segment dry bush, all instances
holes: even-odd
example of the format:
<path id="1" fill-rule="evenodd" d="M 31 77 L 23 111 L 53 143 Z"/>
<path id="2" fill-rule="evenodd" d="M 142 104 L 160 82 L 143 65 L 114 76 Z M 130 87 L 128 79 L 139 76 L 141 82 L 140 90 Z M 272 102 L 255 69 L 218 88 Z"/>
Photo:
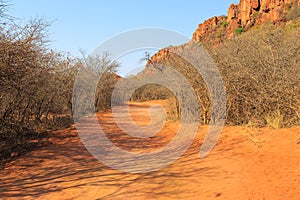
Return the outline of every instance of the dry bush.
<path id="1" fill-rule="evenodd" d="M 299 21 L 298 19 L 283 26 L 277 27 L 273 25 L 267 25 L 259 27 L 255 27 L 241 35 L 234 35 L 232 39 L 228 40 L 217 48 L 208 48 L 210 55 L 214 58 L 222 77 L 226 89 L 227 101 L 227 124 L 234 125 L 242 125 L 251 124 L 257 126 L 263 126 L 267 125 L 276 128 L 300 125 L 299 113 L 300 105 L 300 68 L 299 62 L 300 32 Z M 225 94 L 218 94 L 218 87 L 208 89 L 206 83 L 213 85 L 218 82 L 213 74 L 215 73 L 209 66 L 209 61 L 202 55 L 197 53 L 191 46 L 191 44 L 187 44 L 176 48 L 182 50 L 192 57 L 204 58 L 200 59 L 199 63 L 190 63 L 175 53 L 170 52 L 168 58 L 159 60 L 154 65 L 157 72 L 164 73 L 164 66 L 169 66 L 175 69 L 179 72 L 186 78 L 193 88 L 198 99 L 200 107 L 200 123 L 207 124 L 212 121 L 212 102 L 210 98 L 209 91 L 217 97 Z M 205 66 L 201 68 L 205 73 L 210 74 L 210 80 L 204 80 L 202 76 L 196 71 L 195 66 Z M 184 100 L 189 101 L 188 97 Z"/>
<path id="2" fill-rule="evenodd" d="M 157 84 L 147 84 L 137 89 L 132 95 L 130 100 L 135 101 L 144 101 L 164 99 L 172 98 L 174 96 L 170 90 L 164 87 Z"/>
<path id="3" fill-rule="evenodd" d="M 130 99 L 132 101 L 139 101 L 144 102 L 142 101 L 157 100 L 166 100 L 166 106 L 165 106 L 167 114 L 167 120 L 172 121 L 176 121 L 179 119 L 178 102 L 178 101 L 172 92 L 167 88 L 163 86 L 156 84 L 151 83 L 153 84 L 148 84 L 144 85 L 136 90 L 135 90 Z"/>
<path id="4" fill-rule="evenodd" d="M 285 18 L 290 21 L 290 20 L 294 20 L 298 18 L 299 16 L 300 18 L 300 6 L 299 6 L 297 1 L 293 2 L 291 5 L 290 3 L 290 7 L 287 8 L 289 9 L 287 9 Z"/>
<path id="5" fill-rule="evenodd" d="M 284 27 L 276 27 L 272 25 L 268 25 L 253 29 L 245 33 L 226 42 L 222 45 L 211 52 L 217 62 L 226 86 L 227 96 L 227 122 L 231 124 L 241 124 L 254 123 L 262 126 L 268 124 L 271 126 L 290 126 L 299 124 L 299 111 L 300 87 L 299 51 L 300 43 L 299 26 L 290 30 L 291 25 Z M 279 115 L 273 116 L 275 111 Z M 274 125 L 275 121 L 277 125 Z"/>
<path id="6" fill-rule="evenodd" d="M 1 89 L 0 94 L 0 125 L 1 149 L 7 148 L 7 151 L 11 151 L 15 147 L 24 145 L 25 141 L 37 137 L 39 133 L 49 129 L 56 129 L 69 126 L 72 122 L 71 116 L 71 103 L 72 85 L 77 69 L 77 65 L 75 60 L 62 54 L 47 49 L 46 44 L 47 44 L 46 29 L 48 24 L 41 20 L 34 20 L 24 25 L 14 24 L 0 27 L 0 85 Z"/>
<path id="7" fill-rule="evenodd" d="M 79 69 L 86 67 L 94 67 L 93 70 L 98 73 L 102 72 L 103 74 L 97 88 L 95 104 L 97 110 L 101 110 L 110 106 L 111 85 L 115 82 L 115 74 L 112 74 L 117 65 L 110 64 L 110 62 L 105 55 L 102 60 L 92 59 L 86 60 L 85 58 L 81 59 L 73 58 L 70 55 L 47 49 L 47 30 L 48 24 L 42 20 L 34 20 L 24 25 L 13 24 L 0 26 L 0 89 L 0 157 L 4 157 L 15 149 L 25 148 L 27 140 L 39 137 L 44 131 L 62 129 L 68 127 L 73 123 L 72 114 L 72 95 L 74 82 Z"/>
<path id="8" fill-rule="evenodd" d="M 59 53 L 51 51 L 47 51 L 44 40 L 45 36 L 45 29 L 47 24 L 40 20 L 30 22 L 30 23 L 22 27 L 15 25 L 6 30 L 2 31 L 0 37 L 1 37 L 0 54 L 1 54 L 0 69 L 1 89 L 1 122 L 5 124 L 17 124 L 21 127 L 33 128 L 39 122 L 50 114 L 71 114 L 65 112 L 70 111 L 70 98 L 71 94 L 72 78 L 76 72 L 71 64 L 72 60 L 66 58 Z"/>
<path id="9" fill-rule="evenodd" d="M 178 108 L 179 108 L 178 105 L 178 101 L 176 97 L 172 97 L 168 99 L 167 98 L 166 108 L 167 116 L 167 120 L 172 121 L 176 121 L 180 118 L 180 114 Z"/>
<path id="10" fill-rule="evenodd" d="M 6 19 L 8 16 L 6 13 L 8 5 L 9 4 L 5 1 L 4 0 L 0 0 L 0 24 L 4 22 L 1 22 L 5 20 L 3 19 Z"/>
<path id="11" fill-rule="evenodd" d="M 202 68 L 208 64 L 208 63 L 205 59 L 203 60 L 200 59 L 200 63 L 191 63 L 180 54 L 183 54 L 192 58 L 190 60 L 194 60 L 193 58 L 205 56 L 199 54 L 198 55 L 199 51 L 195 50 L 189 45 L 182 45 L 179 49 L 175 49 L 169 52 L 169 58 L 160 60 L 158 62 L 153 64 L 154 66 L 148 64 L 147 68 L 158 68 L 162 71 L 155 69 L 161 74 L 168 73 L 168 67 L 173 68 L 182 75 L 185 80 L 189 83 L 193 90 L 199 103 L 200 111 L 198 106 L 194 106 L 191 110 L 186 110 L 182 112 L 200 113 L 200 124 L 208 124 L 211 119 L 211 110 L 212 106 L 211 102 L 208 88 L 200 73 L 199 73 L 195 67 Z M 186 105 L 191 105 L 193 100 L 193 99 L 188 96 L 191 95 L 187 93 L 186 86 L 182 85 L 182 80 L 175 80 L 169 83 L 176 87 L 178 90 L 178 94 L 172 94 L 176 97 L 181 97 Z M 181 117 L 179 113 L 181 113 L 179 102 L 175 100 L 176 104 L 176 112 L 174 112 L 174 116 L 177 116 L 178 120 Z M 207 72 L 208 75 L 212 72 Z M 201 54 L 205 52 L 200 51 Z M 185 105 L 185 107 L 184 109 L 188 109 Z M 211 71 L 208 68 L 207 71 Z"/>
<path id="12" fill-rule="evenodd" d="M 73 104 L 77 105 L 72 109 L 77 116 L 72 116 L 76 119 L 80 119 L 86 115 L 89 115 L 95 111 L 101 111 L 106 109 L 111 106 L 111 97 L 114 86 L 117 81 L 119 77 L 114 73 L 119 65 L 115 62 L 111 62 L 109 58 L 109 54 L 105 53 L 104 55 L 100 55 L 85 57 L 83 54 L 83 58 L 80 61 L 82 68 L 81 68 L 77 77 L 74 90 L 76 90 L 73 95 Z"/>
<path id="13" fill-rule="evenodd" d="M 281 110 L 276 110 L 271 113 L 270 113 L 265 116 L 266 124 L 270 127 L 276 129 L 278 129 L 282 127 L 283 121 L 283 116 L 280 111 Z"/>
<path id="14" fill-rule="evenodd" d="M 95 105 L 96 111 L 102 111 L 107 109 L 111 107 L 111 103 L 112 93 L 114 89 L 114 85 L 116 84 L 118 77 L 119 76 L 112 72 L 107 72 L 102 75 L 99 82 L 97 86 L 96 94 Z"/>

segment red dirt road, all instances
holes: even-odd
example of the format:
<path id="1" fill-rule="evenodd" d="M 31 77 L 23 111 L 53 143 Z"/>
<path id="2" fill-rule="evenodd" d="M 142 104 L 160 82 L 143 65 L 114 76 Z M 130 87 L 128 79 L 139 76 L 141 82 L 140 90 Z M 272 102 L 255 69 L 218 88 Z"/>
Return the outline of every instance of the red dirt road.
<path id="1" fill-rule="evenodd" d="M 196 138 L 191 146 L 185 154 L 172 164 L 158 171 L 141 174 L 131 174 L 111 169 L 92 157 L 82 144 L 75 129 L 73 128 L 54 133 L 49 139 L 50 144 L 27 154 L 7 164 L 4 169 L 0 171 L 0 199 L 118 199 L 132 199 L 136 200 L 151 199 L 274 199 L 300 199 L 300 127 L 276 130 L 268 128 L 257 129 L 246 127 L 225 127 L 216 146 L 208 156 L 202 159 L 198 157 L 199 149 L 208 127 L 200 127 Z M 162 147 L 172 139 L 178 128 L 178 123 L 168 122 L 163 130 L 153 138 L 146 141 L 132 140 L 122 133 L 114 122 L 111 112 L 97 113 L 98 118 L 103 124 L 102 126 L 110 139 L 121 142 L 119 146 L 125 149 L 141 150 L 146 147 L 153 150 Z M 130 110 L 132 119 L 138 124 L 143 125 L 149 123 L 149 107 L 152 103 L 133 103 Z"/>

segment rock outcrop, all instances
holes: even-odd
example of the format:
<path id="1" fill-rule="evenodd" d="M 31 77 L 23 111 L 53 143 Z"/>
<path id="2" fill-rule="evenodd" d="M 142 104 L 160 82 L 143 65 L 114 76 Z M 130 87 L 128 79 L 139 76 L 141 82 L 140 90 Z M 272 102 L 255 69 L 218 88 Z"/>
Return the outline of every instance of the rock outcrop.
<path id="1" fill-rule="evenodd" d="M 255 25 L 263 24 L 267 22 L 277 23 L 281 23 L 287 21 L 286 17 L 287 13 L 292 7 L 296 6 L 300 6 L 300 0 L 240 0 L 240 3 L 236 5 L 235 4 L 231 4 L 228 10 L 228 17 L 213 17 L 205 21 L 201 24 L 199 24 L 197 29 L 193 35 L 193 41 L 199 42 L 212 41 L 212 40 L 217 43 L 230 36 L 237 28 L 241 28 L 246 31 L 250 28 Z"/>
<path id="2" fill-rule="evenodd" d="M 196 30 L 193 35 L 191 42 L 199 42 L 209 44 L 216 45 L 220 43 L 224 40 L 232 36 L 234 32 L 238 29 L 241 31 L 246 31 L 255 25 L 265 24 L 263 23 L 270 22 L 276 24 L 284 23 L 289 20 L 286 17 L 289 11 L 296 7 L 300 9 L 300 0 L 240 0 L 240 3 L 236 5 L 235 4 L 231 4 L 228 10 L 228 16 L 221 16 L 217 17 L 215 16 L 209 19 L 198 25 Z M 182 46 L 176 47 L 170 47 L 159 50 L 156 54 L 152 56 L 151 61 L 155 63 L 168 59 L 171 55 L 171 51 L 176 51 L 176 48 L 181 48 Z"/>

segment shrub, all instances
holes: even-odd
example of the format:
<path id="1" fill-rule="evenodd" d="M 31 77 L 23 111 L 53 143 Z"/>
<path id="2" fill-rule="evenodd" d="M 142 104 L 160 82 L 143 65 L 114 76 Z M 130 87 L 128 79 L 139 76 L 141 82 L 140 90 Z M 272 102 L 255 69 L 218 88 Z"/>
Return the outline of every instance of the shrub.
<path id="1" fill-rule="evenodd" d="M 223 25 L 224 28 L 228 27 L 229 23 L 230 22 L 224 22 Z"/>
<path id="2" fill-rule="evenodd" d="M 234 33 L 239 34 L 243 33 L 244 32 L 245 32 L 244 28 L 238 28 L 234 30 Z"/>
<path id="3" fill-rule="evenodd" d="M 0 27 L 0 89 L 0 153 L 0 161 L 4 155 L 10 155 L 11 149 L 20 149 L 20 151 L 27 146 L 28 141 L 39 136 L 41 132 L 66 128 L 73 123 L 72 114 L 72 96 L 74 80 L 78 70 L 88 64 L 81 59 L 73 58 L 70 55 L 48 49 L 47 42 L 47 28 L 49 24 L 42 20 L 33 20 L 24 25 L 4 25 Z M 107 65 L 110 61 L 105 56 L 104 60 L 96 60 L 95 65 L 99 66 L 98 71 L 106 68 L 107 72 L 97 89 L 97 100 L 105 98 L 105 101 L 97 101 L 105 104 L 104 105 L 95 103 L 97 109 L 110 106 L 107 102 L 106 98 L 110 93 L 112 81 L 112 73 L 115 68 L 112 64 L 110 69 Z"/>
<path id="4" fill-rule="evenodd" d="M 0 42 L 0 78 L 1 80 L 0 85 L 1 89 L 0 94 L 0 135 L 3 139 L 0 145 L 0 150 L 5 149 L 10 150 L 12 146 L 21 147 L 26 146 L 26 142 L 40 133 L 49 129 L 57 129 L 62 124 L 55 122 L 48 116 L 65 114 L 70 120 L 64 122 L 64 127 L 71 125 L 71 104 L 72 84 L 77 67 L 75 59 L 66 56 L 62 53 L 48 50 L 46 44 L 46 29 L 48 25 L 44 20 L 34 20 L 22 26 L 18 25 L 3 25 L 0 30 L 1 39 Z"/>
<path id="5" fill-rule="evenodd" d="M 300 17 L 300 7 L 299 7 L 297 2 L 296 2 L 292 4 L 291 8 L 287 11 L 286 18 L 288 21 L 293 20 L 299 17 Z"/>
<path id="6" fill-rule="evenodd" d="M 167 115 L 167 120 L 173 121 L 177 121 L 180 117 L 180 114 L 178 108 L 179 108 L 178 105 L 178 101 L 175 97 L 171 97 L 173 98 L 167 99 L 166 109 Z"/>
<path id="7" fill-rule="evenodd" d="M 157 84 L 147 84 L 139 88 L 132 94 L 131 99 L 131 100 L 136 101 L 145 101 L 163 99 L 167 99 L 172 97 L 173 96 L 172 92 L 168 89 L 164 87 Z"/>
<path id="8" fill-rule="evenodd" d="M 300 43 L 299 28 L 285 30 L 288 28 L 271 26 L 263 26 L 250 30 L 238 37 L 233 38 L 217 48 L 212 50 L 211 55 L 215 58 L 223 79 L 226 88 L 227 96 L 227 123 L 234 125 L 248 124 L 251 120 L 260 125 L 272 124 L 276 127 L 298 125 L 300 120 L 299 115 L 299 101 L 300 97 L 299 78 L 299 47 Z M 274 113 L 274 107 L 279 110 Z"/>
<path id="9" fill-rule="evenodd" d="M 281 128 L 283 124 L 283 117 L 280 111 L 281 110 L 278 110 L 274 111 L 265 116 L 266 124 L 268 126 L 272 128 L 277 129 Z"/>

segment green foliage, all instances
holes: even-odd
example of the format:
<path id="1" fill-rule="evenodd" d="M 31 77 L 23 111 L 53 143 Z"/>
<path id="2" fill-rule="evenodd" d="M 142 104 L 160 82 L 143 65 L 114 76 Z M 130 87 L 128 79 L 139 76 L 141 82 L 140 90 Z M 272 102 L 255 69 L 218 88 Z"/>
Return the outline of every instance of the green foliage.
<path id="1" fill-rule="evenodd" d="M 244 28 L 238 28 L 234 30 L 234 33 L 239 34 L 243 34 L 241 33 L 245 32 Z"/>
<path id="2" fill-rule="evenodd" d="M 225 21 L 223 24 L 224 29 L 225 28 L 228 27 L 229 24 L 230 23 Z"/>

